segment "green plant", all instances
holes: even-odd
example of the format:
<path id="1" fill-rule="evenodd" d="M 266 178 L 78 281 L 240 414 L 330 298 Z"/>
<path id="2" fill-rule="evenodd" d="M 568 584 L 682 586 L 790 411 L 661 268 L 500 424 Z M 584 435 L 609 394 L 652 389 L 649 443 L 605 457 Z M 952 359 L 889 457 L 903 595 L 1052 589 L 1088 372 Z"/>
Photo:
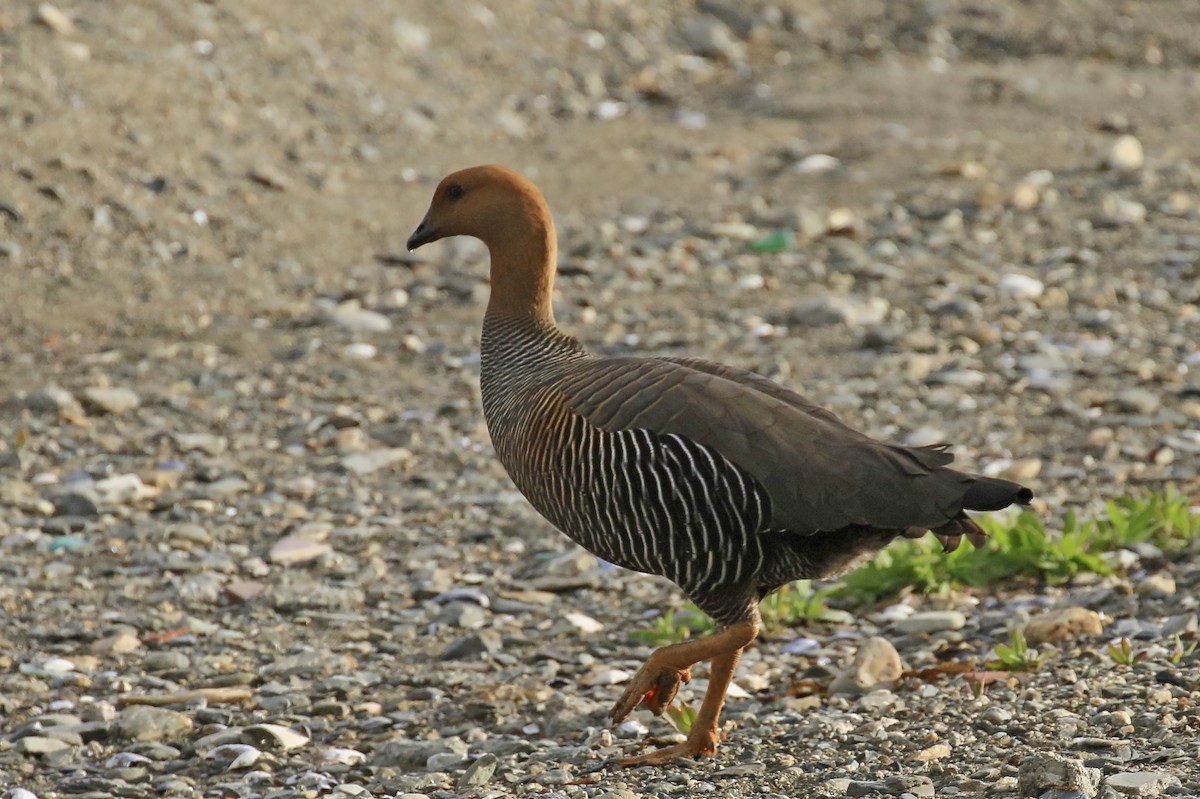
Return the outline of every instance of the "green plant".
<path id="1" fill-rule="evenodd" d="M 1071 510 L 1063 516 L 1061 532 L 1049 531 L 1042 519 L 1027 510 L 1004 521 L 992 516 L 978 520 L 988 534 L 987 544 L 978 550 L 965 543 L 952 553 L 944 553 L 937 541 L 929 537 L 916 541 L 900 541 L 880 552 L 872 562 L 845 576 L 832 595 L 858 603 L 870 603 L 909 589 L 924 593 L 942 593 L 960 586 L 984 587 L 1012 577 L 1036 578 L 1052 584 L 1065 582 L 1083 571 L 1103 575 L 1112 572 L 1100 553 L 1147 542 L 1164 549 L 1179 548 L 1200 536 L 1200 516 L 1192 512 L 1188 498 L 1169 486 L 1164 491 L 1107 501 L 1103 513 L 1083 521 Z"/>
<path id="2" fill-rule="evenodd" d="M 1125 636 L 1118 640 L 1107 644 L 1107 651 L 1112 660 L 1120 665 L 1131 666 L 1148 656 L 1147 650 L 1135 650 L 1130 640 Z"/>
<path id="3" fill-rule="evenodd" d="M 655 646 L 677 643 L 697 635 L 707 634 L 715 631 L 715 624 L 697 608 L 690 603 L 685 609 L 677 614 L 673 608 L 664 614 L 655 618 L 650 629 L 630 631 L 627 638 L 635 642 Z"/>
<path id="4" fill-rule="evenodd" d="M 1033 649 L 1029 648 L 1023 633 L 1017 628 L 1012 631 L 1009 645 L 997 644 L 995 648 L 996 659 L 986 662 L 987 668 L 1008 671 L 1036 671 L 1041 665 L 1042 655 Z"/>
<path id="5" fill-rule="evenodd" d="M 686 735 L 690 732 L 697 716 L 697 711 L 688 704 L 681 702 L 678 705 L 672 704 L 665 708 L 665 714 L 678 731 Z"/>
<path id="6" fill-rule="evenodd" d="M 1197 649 L 1198 642 L 1194 641 L 1188 644 L 1185 644 L 1181 635 L 1176 633 L 1173 639 L 1173 646 L 1169 658 L 1170 662 L 1175 665 L 1179 665 L 1184 659 L 1190 657 Z"/>
<path id="7" fill-rule="evenodd" d="M 825 601 L 836 589 L 834 586 L 814 587 L 810 580 L 801 580 L 794 583 L 784 586 L 761 602 L 759 607 L 764 627 L 768 629 L 780 627 L 791 627 L 815 621 L 827 621 L 842 620 L 843 612 L 830 609 Z"/>

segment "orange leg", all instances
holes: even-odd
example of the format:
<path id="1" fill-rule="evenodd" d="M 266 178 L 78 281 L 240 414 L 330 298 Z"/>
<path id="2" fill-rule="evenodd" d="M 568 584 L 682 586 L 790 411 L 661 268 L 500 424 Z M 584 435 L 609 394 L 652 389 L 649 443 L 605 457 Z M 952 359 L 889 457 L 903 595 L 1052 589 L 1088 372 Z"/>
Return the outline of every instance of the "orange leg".
<path id="1" fill-rule="evenodd" d="M 640 756 L 620 760 L 617 765 L 628 766 L 657 765 L 669 763 L 680 757 L 694 757 L 714 754 L 717 747 L 719 718 L 727 691 L 742 650 L 758 635 L 758 619 L 733 625 L 718 633 L 698 640 L 664 647 L 653 652 L 631 681 L 611 712 L 614 723 L 623 719 L 639 704 L 644 703 L 658 716 L 674 698 L 680 683 L 689 681 L 691 665 L 706 659 L 711 661 L 709 686 L 687 739 L 684 743 L 668 747 Z"/>

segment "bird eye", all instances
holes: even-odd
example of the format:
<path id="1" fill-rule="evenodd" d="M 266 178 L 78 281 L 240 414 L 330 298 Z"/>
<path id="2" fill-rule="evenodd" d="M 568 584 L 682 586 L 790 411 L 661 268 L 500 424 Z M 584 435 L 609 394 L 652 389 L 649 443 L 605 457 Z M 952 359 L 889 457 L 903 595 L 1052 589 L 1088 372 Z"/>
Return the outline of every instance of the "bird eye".
<path id="1" fill-rule="evenodd" d="M 452 184 L 447 189 L 447 195 L 450 199 L 455 200 L 460 199 L 464 194 L 464 190 L 462 186 L 458 184 Z"/>

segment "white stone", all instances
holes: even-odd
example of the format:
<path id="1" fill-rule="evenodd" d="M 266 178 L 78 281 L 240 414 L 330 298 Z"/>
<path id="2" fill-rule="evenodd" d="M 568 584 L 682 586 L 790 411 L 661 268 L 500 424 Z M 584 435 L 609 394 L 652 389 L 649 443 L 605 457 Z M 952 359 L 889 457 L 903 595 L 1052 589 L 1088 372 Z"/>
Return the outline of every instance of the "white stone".
<path id="1" fill-rule="evenodd" d="M 1141 168 L 1144 164 L 1144 150 L 1140 141 L 1134 136 L 1130 134 L 1119 136 L 1112 144 L 1105 159 L 1105 165 L 1111 169 L 1123 171 L 1133 171 Z"/>
<path id="2" fill-rule="evenodd" d="M 917 612 L 904 619 L 897 621 L 894 626 L 897 631 L 905 633 L 929 633 L 962 629 L 966 623 L 966 616 L 958 611 L 948 610 L 950 611 L 935 611 Z"/>
<path id="3" fill-rule="evenodd" d="M 1042 281 L 1029 276 L 1017 273 L 1009 273 L 1002 276 L 997 285 L 998 292 L 1003 297 L 1021 300 L 1026 299 L 1031 300 L 1040 298 L 1043 294 L 1045 287 Z"/>

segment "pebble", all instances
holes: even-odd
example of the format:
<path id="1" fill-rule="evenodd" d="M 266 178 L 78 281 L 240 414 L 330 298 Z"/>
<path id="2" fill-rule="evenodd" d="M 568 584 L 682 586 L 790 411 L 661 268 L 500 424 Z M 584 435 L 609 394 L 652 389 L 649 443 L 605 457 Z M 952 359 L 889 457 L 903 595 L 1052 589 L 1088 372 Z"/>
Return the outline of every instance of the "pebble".
<path id="1" fill-rule="evenodd" d="M 494 631 L 486 630 L 456 639 L 442 651 L 439 657 L 443 661 L 477 659 L 481 654 L 496 654 L 502 650 L 502 641 L 500 635 Z"/>
<path id="2" fill-rule="evenodd" d="M 1002 297 L 1019 300 L 1036 300 L 1043 296 L 1045 289 L 1044 283 L 1040 280 L 1029 276 L 1017 273 L 1007 273 L 1000 278 L 997 284 L 997 290 Z"/>
<path id="3" fill-rule="evenodd" d="M 458 789 L 461 791 L 479 787 L 488 783 L 496 772 L 498 765 L 498 759 L 495 754 L 487 753 L 475 760 L 464 772 L 458 780 Z"/>
<path id="4" fill-rule="evenodd" d="M 965 627 L 967 620 L 965 615 L 958 611 L 948 610 L 950 611 L 931 611 L 917 612 L 895 622 L 894 627 L 897 631 L 908 634 L 915 633 L 932 633 L 950 630 L 958 630 Z"/>
<path id="5" fill-rule="evenodd" d="M 875 781 L 849 781 L 844 790 L 844 795 L 852 797 L 862 797 L 882 794 L 886 796 L 894 796 L 901 797 L 907 794 L 916 797 L 935 797 L 935 789 L 931 779 L 921 775 L 898 775 Z"/>
<path id="6" fill-rule="evenodd" d="M 57 738 L 38 736 L 26 736 L 17 741 L 16 749 L 23 754 L 39 756 L 50 754 L 71 748 L 70 744 Z"/>
<path id="7" fill-rule="evenodd" d="M 99 655 L 117 655 L 130 653 L 140 648 L 142 644 L 137 635 L 129 632 L 121 632 L 94 641 L 90 648 L 91 653 Z"/>
<path id="8" fill-rule="evenodd" d="M 81 392 L 80 400 L 86 408 L 108 414 L 117 415 L 125 414 L 140 407 L 141 400 L 138 394 L 129 388 L 117 387 L 88 387 Z"/>
<path id="9" fill-rule="evenodd" d="M 1096 795 L 1101 777 L 1100 769 L 1085 767 L 1081 760 L 1064 756 L 1051 752 L 1035 752 L 1022 760 L 1019 766 L 1018 786 L 1022 796 L 1044 797 L 1048 799 L 1069 799 L 1072 795 L 1087 799 Z"/>
<path id="10" fill-rule="evenodd" d="M 904 673 L 899 654 L 890 641 L 881 637 L 873 637 L 865 640 L 859 647 L 849 668 L 837 676 L 829 686 L 829 693 L 865 693 L 879 687 L 889 687 L 897 682 Z"/>
<path id="11" fill-rule="evenodd" d="M 1113 398 L 1115 404 L 1121 412 L 1145 415 L 1150 415 L 1158 411 L 1161 405 L 1161 398 L 1156 392 L 1140 387 L 1130 387 L 1118 391 Z"/>
<path id="12" fill-rule="evenodd" d="M 276 542 L 271 548 L 268 557 L 271 562 L 283 565 L 293 565 L 314 560 L 333 551 L 333 547 L 326 542 L 318 541 L 299 535 L 288 535 Z"/>
<path id="13" fill-rule="evenodd" d="M 1170 573 L 1158 572 L 1146 575 L 1136 582 L 1136 591 L 1139 596 L 1160 598 L 1172 596 L 1176 593 L 1176 581 Z"/>
<path id="14" fill-rule="evenodd" d="M 193 725 L 192 719 L 182 713 L 170 709 L 139 705 L 133 705 L 122 710 L 116 721 L 118 732 L 128 740 L 144 742 L 171 740 L 177 739 L 192 729 Z"/>
<path id="15" fill-rule="evenodd" d="M 281 725 L 269 723 L 262 723 L 249 726 L 243 729 L 242 734 L 251 743 L 262 748 L 274 750 L 287 751 L 303 747 L 309 743 L 309 737 L 287 727 Z"/>
<path id="16" fill-rule="evenodd" d="M 56 33 L 66 35 L 74 32 L 75 28 L 74 22 L 67 14 L 48 2 L 42 2 L 37 7 L 37 17 L 40 22 Z"/>
<path id="17" fill-rule="evenodd" d="M 1099 614 L 1092 610 L 1081 607 L 1070 607 L 1050 610 L 1029 619 L 1024 628 L 1023 634 L 1029 646 L 1037 646 L 1043 643 L 1057 643 L 1080 637 L 1095 637 L 1102 634 L 1103 627 Z"/>
<path id="18" fill-rule="evenodd" d="M 325 318 L 327 322 L 355 333 L 380 333 L 389 331 L 392 326 L 390 319 L 381 313 L 363 308 L 357 302 L 349 301 L 332 307 L 325 311 Z"/>
<path id="19" fill-rule="evenodd" d="M 1125 134 L 1118 137 L 1111 145 L 1104 160 L 1104 165 L 1111 169 L 1121 171 L 1135 171 L 1142 168 L 1145 159 L 1143 146 L 1140 140 L 1131 134 Z"/>
<path id="20" fill-rule="evenodd" d="M 1146 772 L 1123 772 L 1111 775 L 1105 781 L 1106 785 L 1125 795 L 1139 797 L 1151 797 L 1158 796 L 1167 791 L 1178 780 L 1171 773 L 1159 771 L 1148 771 Z"/>
<path id="21" fill-rule="evenodd" d="M 695 54 L 707 58 L 721 59 L 733 63 L 739 63 L 745 59 L 745 45 L 739 41 L 727 25 L 713 17 L 702 15 L 685 23 L 681 30 L 681 34 L 688 45 Z"/>
<path id="22" fill-rule="evenodd" d="M 387 468 L 397 464 L 409 464 L 413 459 L 412 451 L 402 448 L 381 448 L 346 455 L 341 460 L 342 467 L 356 475 L 368 475 Z"/>

